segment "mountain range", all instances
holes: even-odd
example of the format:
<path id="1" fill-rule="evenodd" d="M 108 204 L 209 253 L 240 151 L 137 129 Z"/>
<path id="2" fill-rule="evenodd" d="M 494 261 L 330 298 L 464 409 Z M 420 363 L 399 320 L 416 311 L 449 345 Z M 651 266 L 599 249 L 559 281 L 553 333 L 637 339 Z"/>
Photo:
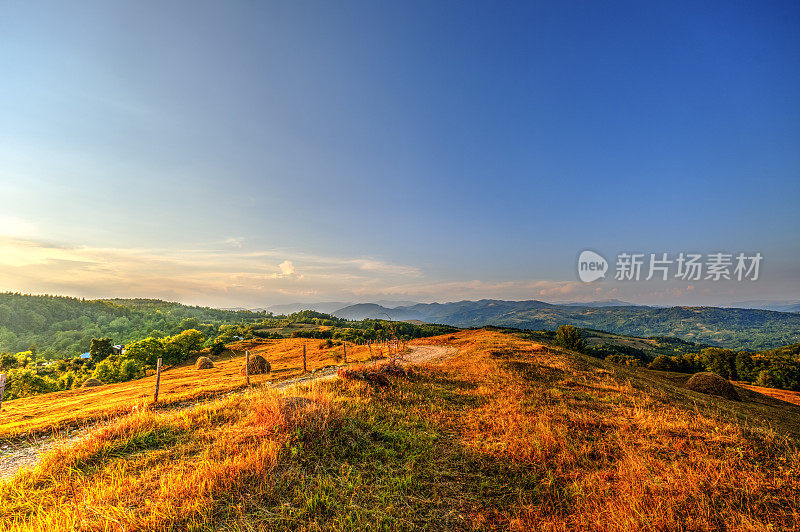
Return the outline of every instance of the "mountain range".
<path id="1" fill-rule="evenodd" d="M 635 336 L 674 336 L 685 340 L 735 349 L 768 349 L 800 341 L 800 314 L 757 309 L 706 307 L 656 307 L 636 305 L 603 306 L 590 304 L 578 305 L 558 305 L 535 300 L 509 301 L 484 299 L 477 301 L 419 304 L 389 308 L 373 303 L 361 303 L 348 306 L 333 312 L 335 316 L 353 320 L 372 319 L 415 320 L 464 327 L 479 327 L 489 325 L 504 326 L 528 329 L 553 329 L 565 324 Z"/>
<path id="2" fill-rule="evenodd" d="M 794 300 L 779 301 L 759 300 L 751 300 L 749 301 L 735 302 L 728 306 L 732 307 L 769 310 L 784 312 L 800 312 L 800 301 Z"/>

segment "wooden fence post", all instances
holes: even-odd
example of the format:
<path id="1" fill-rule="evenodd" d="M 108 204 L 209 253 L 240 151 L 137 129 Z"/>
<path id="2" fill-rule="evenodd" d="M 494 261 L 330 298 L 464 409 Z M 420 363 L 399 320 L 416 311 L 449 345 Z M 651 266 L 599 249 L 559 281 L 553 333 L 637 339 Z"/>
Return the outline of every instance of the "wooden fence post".
<path id="1" fill-rule="evenodd" d="M 307 373 L 307 363 L 306 350 L 306 346 L 304 342 L 303 347 L 303 372 L 306 373 Z"/>
<path id="2" fill-rule="evenodd" d="M 2 407 L 2 402 L 4 394 L 4 390 L 6 381 L 6 375 L 4 374 L 0 374 L 0 410 Z"/>
<path id="3" fill-rule="evenodd" d="M 342 342 L 343 348 L 344 362 L 346 365 L 347 361 L 347 356 L 346 341 L 342 340 L 344 341 Z"/>
<path id="4" fill-rule="evenodd" d="M 154 399 L 154 403 L 157 403 L 158 399 L 160 384 L 160 377 L 162 365 L 162 358 L 158 358 L 157 361 L 157 376 L 155 390 Z"/>
<path id="5" fill-rule="evenodd" d="M 250 384 L 249 370 L 250 354 L 249 350 L 246 350 L 246 364 L 245 368 L 246 384 L 248 387 Z"/>

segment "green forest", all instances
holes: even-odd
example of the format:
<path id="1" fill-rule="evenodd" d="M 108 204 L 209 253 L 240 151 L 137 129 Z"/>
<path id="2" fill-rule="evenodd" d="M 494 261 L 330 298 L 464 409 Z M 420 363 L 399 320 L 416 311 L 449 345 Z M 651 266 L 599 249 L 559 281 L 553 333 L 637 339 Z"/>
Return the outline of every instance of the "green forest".
<path id="1" fill-rule="evenodd" d="M 145 299 L 84 300 L 76 298 L 56 296 L 36 296 L 13 293 L 0 293 L 0 352 L 15 353 L 29 350 L 40 359 L 70 358 L 88 351 L 93 338 L 112 338 L 115 344 L 123 344 L 150 336 L 160 338 L 177 334 L 186 329 L 198 329 L 207 337 L 215 336 L 220 326 L 226 324 L 251 323 L 263 319 L 266 314 L 246 311 L 229 311 L 203 307 L 189 306 L 157 300 Z"/>

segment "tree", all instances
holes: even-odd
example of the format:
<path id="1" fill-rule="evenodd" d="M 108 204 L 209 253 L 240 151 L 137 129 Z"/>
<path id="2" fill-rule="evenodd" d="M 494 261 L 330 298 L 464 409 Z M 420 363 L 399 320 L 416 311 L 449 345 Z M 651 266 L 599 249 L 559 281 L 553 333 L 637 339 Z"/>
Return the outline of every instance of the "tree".
<path id="1" fill-rule="evenodd" d="M 6 392 L 9 398 L 15 398 L 29 396 L 56 390 L 57 386 L 55 382 L 48 378 L 38 375 L 34 370 L 26 368 L 11 370 L 8 375 L 8 380 L 6 386 Z"/>
<path id="2" fill-rule="evenodd" d="M 17 365 L 17 360 L 15 356 L 9 353 L 2 353 L 0 356 L 0 369 L 5 370 L 9 370 Z"/>
<path id="3" fill-rule="evenodd" d="M 558 327 L 555 338 L 556 344 L 564 348 L 576 351 L 581 352 L 585 349 L 585 345 L 578 329 L 571 325 L 563 325 Z"/>
<path id="4" fill-rule="evenodd" d="M 165 354 L 165 348 L 162 340 L 157 338 L 149 337 L 142 340 L 127 345 L 125 353 L 127 357 L 136 361 L 145 366 L 155 366 L 158 358 L 163 358 Z"/>
<path id="5" fill-rule="evenodd" d="M 111 357 L 98 362 L 94 371 L 94 377 L 104 383 L 109 383 L 120 382 L 119 369 L 115 361 Z"/>
<path id="6" fill-rule="evenodd" d="M 225 350 L 225 343 L 220 341 L 215 340 L 210 347 L 210 354 L 216 356 L 222 354 Z"/>
<path id="7" fill-rule="evenodd" d="M 143 368 L 134 360 L 126 358 L 121 361 L 119 367 L 119 373 L 121 381 L 126 381 L 138 378 L 144 375 Z"/>
<path id="8" fill-rule="evenodd" d="M 728 349 L 716 348 L 705 348 L 701 350 L 701 361 L 707 370 L 717 374 L 728 380 L 738 380 L 736 371 L 735 360 L 736 355 L 734 351 Z"/>
<path id="9" fill-rule="evenodd" d="M 674 360 L 670 357 L 665 355 L 658 355 L 648 366 L 649 369 L 673 372 L 677 370 L 677 365 Z"/>
<path id="10" fill-rule="evenodd" d="M 746 352 L 739 352 L 735 358 L 735 366 L 737 375 L 740 380 L 751 382 L 755 381 L 757 379 L 758 375 L 756 371 L 752 356 Z"/>
<path id="11" fill-rule="evenodd" d="M 100 339 L 96 338 L 92 338 L 89 351 L 91 358 L 91 360 L 97 363 L 103 360 L 112 354 L 113 354 L 113 349 L 112 340 L 109 338 L 104 338 Z"/>
<path id="12" fill-rule="evenodd" d="M 57 385 L 60 390 L 67 390 L 72 389 L 74 384 L 76 380 L 76 373 L 72 369 L 61 374 L 58 378 Z"/>
<path id="13" fill-rule="evenodd" d="M 168 364 L 173 364 L 184 361 L 192 354 L 200 350 L 205 340 L 204 335 L 199 331 L 195 329 L 189 329 L 163 340 L 165 352 L 164 362 Z"/>
<path id="14" fill-rule="evenodd" d="M 17 367 L 24 368 L 28 366 L 34 359 L 33 355 L 31 351 L 25 351 L 16 354 Z"/>

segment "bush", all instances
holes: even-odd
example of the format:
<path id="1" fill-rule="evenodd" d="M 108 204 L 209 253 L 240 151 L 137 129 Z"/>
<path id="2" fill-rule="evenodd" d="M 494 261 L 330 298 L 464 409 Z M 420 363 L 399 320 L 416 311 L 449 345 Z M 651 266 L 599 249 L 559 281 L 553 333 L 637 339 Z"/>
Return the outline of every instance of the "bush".
<path id="1" fill-rule="evenodd" d="M 649 369 L 673 372 L 677 371 L 677 365 L 674 360 L 670 357 L 665 355 L 660 355 L 654 359 L 648 366 Z"/>
<path id="2" fill-rule="evenodd" d="M 200 350 L 205 339 L 200 331 L 193 329 L 188 329 L 176 335 L 165 338 L 157 338 L 151 337 L 129 344 L 126 348 L 126 356 L 135 360 L 144 366 L 155 367 L 158 358 L 162 358 L 163 364 L 170 365 L 185 361 L 194 353 Z M 221 347 L 224 351 L 224 342 Z"/>
<path id="3" fill-rule="evenodd" d="M 571 325 L 563 325 L 558 327 L 556 334 L 555 341 L 558 346 L 568 349 L 580 352 L 584 351 L 585 345 L 577 328 Z"/>
<path id="4" fill-rule="evenodd" d="M 2 353 L 0 356 L 0 370 L 8 370 L 14 368 L 17 364 L 17 360 L 15 356 L 9 353 Z"/>
<path id="5" fill-rule="evenodd" d="M 129 359 L 123 359 L 119 366 L 120 382 L 131 380 L 144 376 L 144 369 L 135 360 Z"/>
<path id="6" fill-rule="evenodd" d="M 189 329 L 178 334 L 162 340 L 164 346 L 165 352 L 163 363 L 168 364 L 173 364 L 181 362 L 188 359 L 191 355 L 201 349 L 205 338 L 201 332 L 195 329 Z"/>
<path id="7" fill-rule="evenodd" d="M 27 368 L 13 369 L 8 374 L 5 390 L 9 399 L 30 396 L 38 394 L 51 392 L 56 390 L 58 386 L 56 382 L 49 378 L 44 376 L 38 375 L 35 370 Z"/>
<path id="8" fill-rule="evenodd" d="M 121 359 L 115 357 L 111 357 L 103 360 L 96 365 L 93 375 L 97 379 L 105 383 L 125 382 L 143 376 L 143 367 L 134 360 L 125 358 Z"/>
<path id="9" fill-rule="evenodd" d="M 109 383 L 116 382 L 120 382 L 119 368 L 114 360 L 106 358 L 97 363 L 93 374 L 95 379 L 100 381 Z M 86 386 L 85 382 L 83 386 Z"/>
<path id="10" fill-rule="evenodd" d="M 218 356 L 224 352 L 226 348 L 225 343 L 221 341 L 215 340 L 211 345 L 209 351 L 212 356 Z"/>
<path id="11" fill-rule="evenodd" d="M 127 345 L 125 354 L 143 365 L 152 367 L 155 366 L 158 358 L 163 358 L 165 351 L 162 339 L 153 337 L 149 337 L 144 339 Z"/>
<path id="12" fill-rule="evenodd" d="M 59 390 L 67 390 L 72 389 L 75 384 L 76 380 L 76 375 L 74 371 L 70 370 L 61 374 L 58 379 L 57 383 Z"/>

